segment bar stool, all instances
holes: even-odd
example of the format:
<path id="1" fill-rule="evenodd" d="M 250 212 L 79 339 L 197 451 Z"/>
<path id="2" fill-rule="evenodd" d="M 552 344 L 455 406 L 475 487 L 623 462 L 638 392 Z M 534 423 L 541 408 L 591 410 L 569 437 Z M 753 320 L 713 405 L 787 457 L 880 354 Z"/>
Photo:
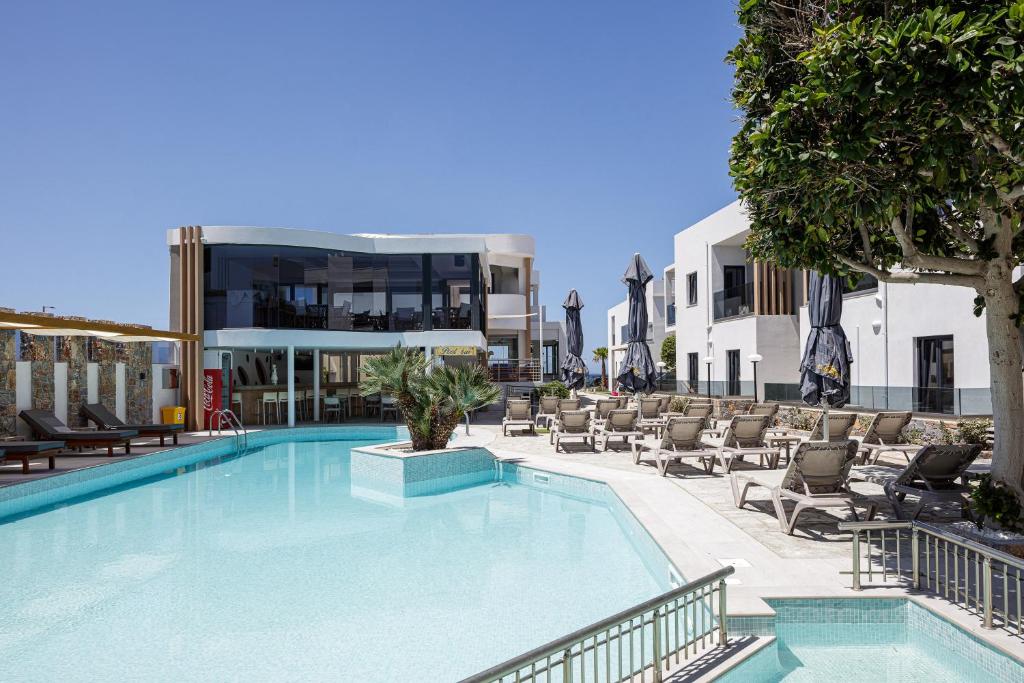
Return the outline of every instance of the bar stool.
<path id="1" fill-rule="evenodd" d="M 239 392 L 232 392 L 231 401 L 231 407 L 237 418 L 241 421 L 243 413 L 243 405 L 242 394 Z M 237 410 L 234 409 L 237 405 Z"/>
<path id="2" fill-rule="evenodd" d="M 288 391 L 277 391 L 278 415 L 278 421 L 283 424 L 287 423 L 288 407 Z M 285 408 L 282 414 L 282 406 Z"/>
<path id="3" fill-rule="evenodd" d="M 280 412 L 277 392 L 264 392 L 262 396 L 261 407 L 262 408 L 261 412 L 262 424 L 268 424 L 267 414 L 269 408 L 272 415 L 276 413 L 276 423 L 280 423 Z"/>

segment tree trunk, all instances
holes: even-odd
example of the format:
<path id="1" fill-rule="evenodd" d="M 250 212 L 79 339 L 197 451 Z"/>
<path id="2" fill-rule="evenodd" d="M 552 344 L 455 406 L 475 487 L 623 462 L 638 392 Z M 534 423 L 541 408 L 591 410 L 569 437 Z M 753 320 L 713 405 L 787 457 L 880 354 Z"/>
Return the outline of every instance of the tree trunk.
<path id="1" fill-rule="evenodd" d="M 1013 286 L 1011 267 L 994 261 L 986 276 L 985 290 L 978 292 L 985 297 L 986 327 L 989 347 L 990 381 L 995 437 L 992 464 L 993 478 L 1012 487 L 1020 498 L 1024 500 L 1024 384 L 1022 380 L 1022 358 L 1018 338 L 1018 330 L 1012 317 L 1018 313 L 1018 298 Z"/>

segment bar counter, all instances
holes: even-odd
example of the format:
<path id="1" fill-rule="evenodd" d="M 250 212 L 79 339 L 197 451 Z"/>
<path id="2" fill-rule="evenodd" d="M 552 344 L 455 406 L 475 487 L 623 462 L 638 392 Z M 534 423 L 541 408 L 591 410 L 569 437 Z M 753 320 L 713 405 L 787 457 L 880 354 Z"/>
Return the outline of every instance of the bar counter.
<path id="1" fill-rule="evenodd" d="M 263 395 L 276 391 L 279 395 L 281 420 L 280 424 L 287 424 L 287 384 L 276 385 L 258 385 L 234 386 L 231 407 L 238 415 L 244 425 L 254 426 L 264 423 L 263 412 Z M 364 401 L 360 395 L 358 385 L 351 383 L 320 383 L 321 405 L 320 409 L 321 421 L 325 421 L 322 399 L 326 396 L 338 396 L 349 403 L 350 414 L 354 416 L 362 416 L 364 408 Z M 303 406 L 305 392 L 314 390 L 312 386 L 295 384 L 296 408 L 296 422 L 312 422 L 313 416 L 311 404 L 307 403 Z M 276 424 L 277 409 L 268 406 L 266 410 L 269 423 Z M 242 406 L 239 412 L 237 398 L 241 398 Z M 331 420 L 335 421 L 335 416 L 331 415 Z"/>

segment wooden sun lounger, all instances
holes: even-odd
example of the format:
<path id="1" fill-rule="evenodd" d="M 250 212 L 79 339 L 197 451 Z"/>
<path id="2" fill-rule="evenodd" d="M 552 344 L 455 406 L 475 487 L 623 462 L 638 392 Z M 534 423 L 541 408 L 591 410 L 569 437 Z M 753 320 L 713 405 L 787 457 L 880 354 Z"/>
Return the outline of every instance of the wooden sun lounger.
<path id="1" fill-rule="evenodd" d="M 0 443 L 0 462 L 8 460 L 20 460 L 22 464 L 22 473 L 26 474 L 30 473 L 30 460 L 48 459 L 48 469 L 52 470 L 56 468 L 55 457 L 65 446 L 64 441 L 6 441 Z"/>
<path id="2" fill-rule="evenodd" d="M 102 404 L 86 404 L 82 406 L 82 413 L 91 421 L 96 424 L 99 429 L 104 431 L 133 430 L 137 431 L 139 436 L 146 437 L 159 437 L 161 447 L 165 444 L 165 437 L 171 436 L 173 445 L 178 445 L 178 434 L 184 431 L 184 424 L 126 424 Z"/>
<path id="3" fill-rule="evenodd" d="M 134 430 L 84 431 L 71 430 L 51 412 L 34 409 L 20 411 L 19 415 L 30 427 L 35 435 L 43 440 L 64 441 L 66 447 L 91 447 L 106 448 L 109 456 L 114 456 L 113 447 L 123 445 L 125 449 L 125 454 L 130 454 L 130 440 L 138 436 L 138 432 Z"/>

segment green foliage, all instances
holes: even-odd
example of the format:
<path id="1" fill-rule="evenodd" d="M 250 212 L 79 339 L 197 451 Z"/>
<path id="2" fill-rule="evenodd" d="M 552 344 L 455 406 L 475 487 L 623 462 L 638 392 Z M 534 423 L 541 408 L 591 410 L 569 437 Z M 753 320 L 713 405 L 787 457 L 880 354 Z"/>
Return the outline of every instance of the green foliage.
<path id="1" fill-rule="evenodd" d="M 500 388 L 491 382 L 485 370 L 479 366 L 455 367 L 441 366 L 428 368 L 428 363 L 422 352 L 399 346 L 380 356 L 367 358 L 361 369 L 366 378 L 359 388 L 363 396 L 378 394 L 394 396 L 408 426 L 414 451 L 445 448 L 456 425 L 467 413 L 498 401 L 501 394 Z"/>
<path id="2" fill-rule="evenodd" d="M 560 398 L 570 398 L 570 391 L 562 381 L 556 380 L 544 384 L 539 387 L 540 395 L 547 396 L 556 396 Z"/>
<path id="3" fill-rule="evenodd" d="M 1024 3 L 1019 0 L 803 0 L 792 4 L 750 0 L 741 3 L 738 14 L 744 34 L 729 56 L 736 69 L 733 100 L 743 114 L 742 126 L 732 144 L 730 170 L 752 221 L 748 245 L 756 257 L 782 264 L 845 274 L 854 263 L 886 271 L 897 264 L 923 271 L 959 272 L 957 264 L 922 260 L 921 255 L 966 262 L 997 257 L 993 224 L 1007 236 L 1020 230 L 1024 181 Z M 1024 239 L 1014 240 L 1011 266 L 1020 260 Z M 902 244 L 893 225 L 897 221 L 911 244 Z"/>
<path id="4" fill-rule="evenodd" d="M 664 362 L 669 369 L 675 369 L 676 365 L 676 338 L 675 333 L 666 337 L 661 344 L 660 355 L 660 360 Z"/>
<path id="5" fill-rule="evenodd" d="M 971 493 L 971 509 L 976 523 L 980 530 L 986 524 L 994 524 L 1005 531 L 1024 532 L 1024 517 L 1021 513 L 1021 504 L 1013 490 L 1006 486 L 993 480 L 990 475 L 986 474 L 981 477 Z"/>
<path id="6" fill-rule="evenodd" d="M 670 402 L 670 412 L 681 413 L 685 411 L 691 400 L 689 397 L 679 396 L 674 396 Z"/>
<path id="7" fill-rule="evenodd" d="M 992 426 L 992 421 L 984 418 L 974 419 L 965 419 L 960 420 L 957 424 L 957 429 L 960 442 L 970 444 L 977 444 L 986 445 L 988 440 L 988 431 Z"/>
<path id="8" fill-rule="evenodd" d="M 593 352 L 593 360 L 599 362 L 601 370 L 601 386 L 607 389 L 608 385 L 606 370 L 606 363 L 609 353 L 607 347 L 596 347 Z"/>

